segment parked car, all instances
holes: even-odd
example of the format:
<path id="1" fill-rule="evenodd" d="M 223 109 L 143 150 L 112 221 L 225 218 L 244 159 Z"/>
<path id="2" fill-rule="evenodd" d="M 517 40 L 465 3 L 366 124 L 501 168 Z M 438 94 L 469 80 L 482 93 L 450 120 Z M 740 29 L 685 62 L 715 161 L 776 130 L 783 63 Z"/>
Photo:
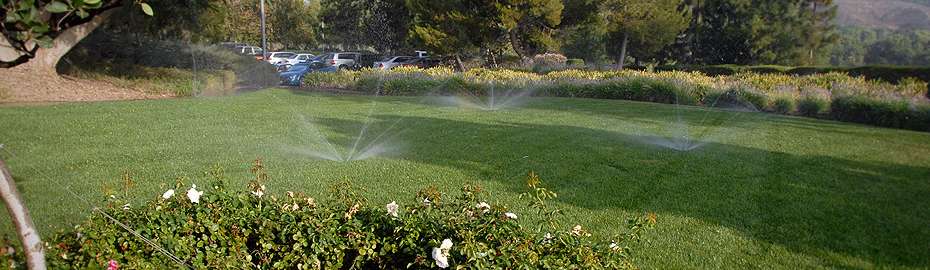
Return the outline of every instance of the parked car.
<path id="1" fill-rule="evenodd" d="M 299 61 L 295 61 L 297 62 L 292 64 L 290 63 L 280 63 L 276 65 L 275 66 L 278 71 L 278 72 L 282 72 L 297 64 L 304 64 L 319 63 L 323 65 L 326 65 L 322 62 L 323 57 L 327 56 L 326 55 L 322 55 L 314 56 L 313 57 L 312 54 L 307 54 L 312 56 L 308 57 L 306 60 Z M 294 58 L 299 58 L 295 56 Z M 288 59 L 289 61 L 292 59 Z"/>
<path id="2" fill-rule="evenodd" d="M 291 52 L 270 52 L 267 56 L 267 62 L 273 65 L 278 64 L 282 62 L 284 62 L 289 58 L 294 56 L 298 54 Z"/>
<path id="3" fill-rule="evenodd" d="M 251 46 L 237 46 L 234 51 L 240 54 L 247 55 L 261 55 L 263 50 L 259 47 Z"/>
<path id="4" fill-rule="evenodd" d="M 427 52 L 425 51 L 415 51 L 415 54 L 417 58 L 428 58 L 429 56 Z"/>
<path id="5" fill-rule="evenodd" d="M 301 63 L 305 63 L 309 61 L 315 57 L 315 55 L 311 54 L 302 53 L 298 53 L 278 63 L 279 65 L 283 65 L 288 66 L 295 65 Z"/>
<path id="6" fill-rule="evenodd" d="M 219 47 L 230 50 L 236 50 L 236 48 L 241 47 L 249 46 L 249 44 L 237 42 L 222 42 L 215 45 Z"/>
<path id="7" fill-rule="evenodd" d="M 261 61 L 263 60 L 264 56 L 263 51 L 260 47 L 250 46 L 241 46 L 235 48 L 234 52 L 244 55 L 246 55 L 253 56 L 256 60 Z"/>
<path id="8" fill-rule="evenodd" d="M 440 61 L 429 58 L 414 58 L 406 62 L 400 64 L 400 66 L 409 67 L 415 67 L 423 69 L 429 68 L 436 67 L 440 65 Z"/>
<path id="9" fill-rule="evenodd" d="M 326 64 L 322 62 L 313 62 L 309 63 L 300 63 L 293 65 L 285 71 L 279 73 L 282 85 L 299 86 L 301 83 L 305 75 L 312 72 L 320 72 L 325 73 L 338 71 L 338 68 Z"/>
<path id="10" fill-rule="evenodd" d="M 400 66 L 405 63 L 413 60 L 418 58 L 407 56 L 391 56 L 393 57 L 388 57 L 378 62 L 375 62 L 372 67 L 378 69 L 389 70 L 397 66 Z"/>
<path id="11" fill-rule="evenodd" d="M 338 69 L 351 69 L 355 70 L 360 69 L 361 53 L 331 53 L 325 54 L 320 61 L 330 66 L 334 66 Z"/>

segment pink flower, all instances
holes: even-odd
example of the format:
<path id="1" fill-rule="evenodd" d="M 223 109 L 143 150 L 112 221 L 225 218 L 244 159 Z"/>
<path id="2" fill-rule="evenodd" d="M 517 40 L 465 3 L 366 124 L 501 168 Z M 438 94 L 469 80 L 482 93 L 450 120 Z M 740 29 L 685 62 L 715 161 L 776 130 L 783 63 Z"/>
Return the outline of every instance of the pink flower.
<path id="1" fill-rule="evenodd" d="M 118 263 L 114 260 L 110 260 L 108 263 L 108 265 L 107 270 L 118 270 L 119 268 Z"/>

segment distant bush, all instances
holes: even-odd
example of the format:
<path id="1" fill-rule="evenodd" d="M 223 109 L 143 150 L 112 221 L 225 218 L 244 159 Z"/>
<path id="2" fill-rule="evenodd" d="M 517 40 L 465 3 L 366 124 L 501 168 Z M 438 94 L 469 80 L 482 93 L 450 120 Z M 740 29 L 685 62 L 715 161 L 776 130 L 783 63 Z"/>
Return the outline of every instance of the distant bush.
<path id="1" fill-rule="evenodd" d="M 317 72 L 309 73 L 305 75 L 301 84 L 303 87 L 320 88 L 328 88 L 351 89 L 361 86 L 365 89 L 372 90 L 377 88 L 380 81 L 379 77 L 367 76 L 360 76 L 360 72 L 345 70 L 338 70 L 340 71 L 327 73 Z"/>
<path id="2" fill-rule="evenodd" d="M 831 100 L 831 95 L 827 90 L 816 88 L 807 88 L 802 91 L 797 107 L 798 113 L 804 116 L 815 117 L 827 111 Z"/>
<path id="3" fill-rule="evenodd" d="M 550 53 L 546 53 L 533 56 L 531 61 L 532 65 L 532 71 L 539 73 L 544 73 L 555 70 L 560 70 L 565 68 L 568 60 L 566 57 L 560 54 Z"/>
<path id="4" fill-rule="evenodd" d="M 886 82 L 897 83 L 906 78 L 916 78 L 926 82 L 930 82 L 930 67 L 913 67 L 891 66 L 864 66 L 847 69 L 844 71 L 853 76 L 862 76 L 868 79 L 881 80 Z"/>
<path id="5" fill-rule="evenodd" d="M 707 106 L 717 107 L 738 109 L 742 110 L 759 111 L 765 110 L 768 106 L 768 97 L 752 88 L 741 85 L 735 85 L 722 91 L 716 91 L 709 93 L 705 98 L 703 103 Z"/>
<path id="6" fill-rule="evenodd" d="M 795 75 L 804 76 L 811 75 L 828 73 L 837 72 L 842 72 L 844 68 L 838 67 L 817 67 L 810 66 L 806 67 L 797 67 L 786 70 L 785 73 L 789 75 Z"/>
<path id="7" fill-rule="evenodd" d="M 886 127 L 911 129 L 915 130 L 930 131 L 930 105 L 921 105 L 913 106 L 904 100 L 898 100 L 878 99 L 861 96 L 841 96 L 834 98 L 831 107 L 830 114 L 832 118 L 842 121 L 868 124 Z"/>
<path id="8" fill-rule="evenodd" d="M 737 66 L 721 65 L 718 66 L 660 66 L 655 68 L 656 71 L 676 71 L 695 72 L 699 72 L 709 76 L 722 76 L 733 75 L 741 72 Z"/>
<path id="9" fill-rule="evenodd" d="M 257 61 L 254 57 L 241 55 L 219 47 L 194 44 L 184 41 L 155 39 L 148 37 L 116 33 L 102 29 L 94 32 L 84 39 L 62 58 L 57 67 L 58 73 L 87 77 L 119 83 L 126 81 L 132 86 L 151 86 L 147 90 L 173 93 L 179 96 L 186 96 L 204 94 L 228 93 L 244 88 L 262 88 L 274 86 L 279 82 L 279 78 L 273 66 L 265 62 Z"/>
<path id="10" fill-rule="evenodd" d="M 776 95 L 772 104 L 772 111 L 779 114 L 790 114 L 796 111 L 798 106 L 797 101 L 797 97 L 789 95 Z"/>
<path id="11" fill-rule="evenodd" d="M 762 74 L 784 74 L 787 70 L 791 69 L 790 67 L 770 65 L 765 65 L 761 66 L 749 66 L 744 68 L 739 71 L 746 72 Z"/>
<path id="12" fill-rule="evenodd" d="M 583 59 L 571 58 L 573 59 L 568 59 L 566 63 L 570 68 L 581 68 L 585 67 L 585 62 Z"/>
<path id="13" fill-rule="evenodd" d="M 885 66 L 867 66 L 847 68 L 841 67 L 792 67 L 767 65 L 761 66 L 715 65 L 707 66 L 693 66 L 682 65 L 678 66 L 658 66 L 655 71 L 686 71 L 690 72 L 695 71 L 703 73 L 709 76 L 727 76 L 742 73 L 799 75 L 802 76 L 831 73 L 844 73 L 854 77 L 863 77 L 869 80 L 878 80 L 890 83 L 898 83 L 906 78 L 915 78 L 925 82 L 930 82 L 930 67 Z"/>
<path id="14" fill-rule="evenodd" d="M 580 225 L 568 229 L 556 227 L 553 217 L 561 211 L 547 203 L 557 194 L 542 187 L 538 176 L 530 172 L 527 182 L 529 190 L 519 197 L 532 201 L 531 206 L 538 213 L 545 213 L 539 226 L 525 227 L 519 221 L 530 214 L 515 213 L 505 206 L 487 203 L 480 186 L 465 186 L 458 197 L 448 197 L 435 188 L 422 189 L 412 201 L 371 203 L 358 195 L 349 182 L 342 182 L 332 187 L 329 198 L 318 201 L 301 193 L 287 192 L 281 196 L 273 195 L 265 183 L 267 176 L 259 160 L 251 170 L 255 175 L 247 191 L 228 191 L 221 173 L 214 173 L 212 182 L 189 186 L 179 181 L 169 190 L 144 205 L 128 204 L 129 198 L 110 197 L 102 211 L 71 230 L 58 233 L 48 239 L 48 262 L 51 269 L 101 269 L 111 264 L 121 269 L 154 269 L 167 267 L 205 269 L 430 269 L 436 268 L 515 269 L 633 269 L 630 244 L 656 221 L 654 214 L 630 220 L 622 235 L 599 238 L 612 240 L 598 242 Z M 137 237 L 111 222 L 110 217 L 132 226 L 136 233 L 152 242 Z M 22 264 L 21 257 L 0 255 L 0 263 L 11 265 L 10 258 Z"/>
<path id="15" fill-rule="evenodd" d="M 798 113 L 802 115 L 812 117 L 817 116 L 821 113 L 826 111 L 829 105 L 828 105 L 830 101 L 814 97 L 802 97 L 798 102 Z"/>

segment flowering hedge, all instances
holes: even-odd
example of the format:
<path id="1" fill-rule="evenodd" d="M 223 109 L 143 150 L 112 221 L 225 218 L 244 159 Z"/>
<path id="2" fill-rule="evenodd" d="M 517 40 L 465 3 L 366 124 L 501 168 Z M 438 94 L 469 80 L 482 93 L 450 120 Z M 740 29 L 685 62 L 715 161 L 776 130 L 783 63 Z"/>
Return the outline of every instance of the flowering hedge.
<path id="1" fill-rule="evenodd" d="M 412 68 L 396 68 L 390 71 L 372 70 L 325 74 L 313 73 L 305 78 L 304 87 L 323 88 L 336 87 L 386 95 L 486 95 L 493 91 L 525 91 L 537 96 L 543 96 L 618 99 L 675 104 L 714 106 L 726 106 L 735 104 L 755 110 L 785 114 L 830 118 L 835 120 L 856 122 L 880 126 L 930 131 L 930 103 L 926 82 L 911 78 L 891 83 L 850 76 L 842 73 L 828 73 L 803 76 L 780 74 L 741 73 L 725 76 L 708 76 L 698 72 L 671 71 L 653 72 L 631 70 L 617 71 L 565 70 L 543 74 L 510 70 L 493 70 L 477 68 L 458 74 L 447 68 L 422 69 Z M 856 104 L 856 106 L 830 106 L 836 102 L 844 102 L 838 105 Z M 843 112 L 833 112 L 830 108 L 844 108 Z M 846 100 L 856 100 L 852 104 Z"/>
<path id="2" fill-rule="evenodd" d="M 479 186 L 465 186 L 458 197 L 448 198 L 434 188 L 425 189 L 417 193 L 413 201 L 369 203 L 354 192 L 349 183 L 344 182 L 332 187 L 331 198 L 319 201 L 300 193 L 287 192 L 282 196 L 271 195 L 264 183 L 267 179 L 261 161 L 257 160 L 252 170 L 255 176 L 246 192 L 226 190 L 221 173 L 215 173 L 212 182 L 204 187 L 179 183 L 147 204 L 138 207 L 126 203 L 118 197 L 111 197 L 106 208 L 72 230 L 59 233 L 48 239 L 49 266 L 53 269 L 117 267 L 123 269 L 146 269 L 185 266 L 198 269 L 413 269 L 441 268 L 470 269 L 502 268 L 507 269 L 613 269 L 634 268 L 629 258 L 630 250 L 625 244 L 637 239 L 644 229 L 656 222 L 654 214 L 633 220 L 625 233 L 606 243 L 597 242 L 579 225 L 569 229 L 558 229 L 552 219 L 559 213 L 546 202 L 556 195 L 542 187 L 538 177 L 530 172 L 528 179 L 529 191 L 522 195 L 544 219 L 536 229 L 529 229 L 519 222 L 525 215 L 509 211 L 505 206 L 487 203 Z M 17 262 L 17 255 L 2 255 L 0 261 L 4 265 Z M 136 233 L 117 225 L 115 221 L 125 224 Z"/>

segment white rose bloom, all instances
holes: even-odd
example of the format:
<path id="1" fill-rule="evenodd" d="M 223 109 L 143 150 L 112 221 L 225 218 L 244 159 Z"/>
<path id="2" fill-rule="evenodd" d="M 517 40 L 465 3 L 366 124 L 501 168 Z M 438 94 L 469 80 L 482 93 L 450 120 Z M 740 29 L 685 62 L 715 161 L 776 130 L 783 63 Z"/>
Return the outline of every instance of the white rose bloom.
<path id="1" fill-rule="evenodd" d="M 392 201 L 392 202 L 386 205 L 386 209 L 389 216 L 390 215 L 394 217 L 398 217 L 398 213 L 399 205 L 394 201 Z"/>
<path id="2" fill-rule="evenodd" d="M 477 208 L 482 210 L 482 213 L 487 213 L 489 212 L 491 208 L 489 204 L 485 202 L 481 202 L 476 205 Z"/>
<path id="3" fill-rule="evenodd" d="M 122 208 L 125 212 L 125 210 L 130 210 L 130 206 L 132 206 L 128 203 L 124 205 L 123 204 Z"/>
<path id="4" fill-rule="evenodd" d="M 583 232 L 582 227 L 581 225 L 577 225 L 573 227 L 571 231 L 571 234 L 575 236 L 581 236 Z"/>
<path id="5" fill-rule="evenodd" d="M 508 212 L 504 214 L 505 216 L 506 217 L 510 219 L 517 219 L 517 215 L 511 212 Z"/>
<path id="6" fill-rule="evenodd" d="M 432 257 L 436 262 L 436 263 L 439 268 L 445 268 L 449 267 L 448 260 L 447 256 L 446 256 L 440 248 L 433 248 L 432 251 Z"/>
<path id="7" fill-rule="evenodd" d="M 553 237 L 550 233 L 546 233 L 542 242 L 542 243 L 546 244 L 550 243 L 553 238 Z"/>
<path id="8" fill-rule="evenodd" d="M 203 194 L 205 192 L 201 191 L 197 191 L 196 189 L 196 185 L 194 184 L 187 192 L 187 196 L 192 203 L 199 203 L 200 198 Z"/>
<path id="9" fill-rule="evenodd" d="M 442 268 L 446 268 L 449 266 L 448 261 L 449 252 L 453 245 L 452 239 L 444 239 L 441 244 L 439 248 L 433 248 L 432 252 L 432 256 L 436 263 L 438 267 Z"/>
<path id="10" fill-rule="evenodd" d="M 453 245 L 451 239 L 444 239 L 441 244 L 440 247 L 440 249 L 442 249 L 447 252 L 450 250 Z"/>
<path id="11" fill-rule="evenodd" d="M 166 200 L 171 198 L 175 194 L 175 190 L 174 189 L 170 189 L 163 193 L 162 198 Z"/>
<path id="12" fill-rule="evenodd" d="M 265 185 L 261 185 L 257 190 L 251 192 L 253 195 L 260 198 L 263 197 L 264 193 L 264 192 L 266 189 Z"/>
<path id="13" fill-rule="evenodd" d="M 615 242 L 612 242 L 609 246 L 609 248 L 613 251 L 619 251 L 620 249 L 619 245 Z"/>

